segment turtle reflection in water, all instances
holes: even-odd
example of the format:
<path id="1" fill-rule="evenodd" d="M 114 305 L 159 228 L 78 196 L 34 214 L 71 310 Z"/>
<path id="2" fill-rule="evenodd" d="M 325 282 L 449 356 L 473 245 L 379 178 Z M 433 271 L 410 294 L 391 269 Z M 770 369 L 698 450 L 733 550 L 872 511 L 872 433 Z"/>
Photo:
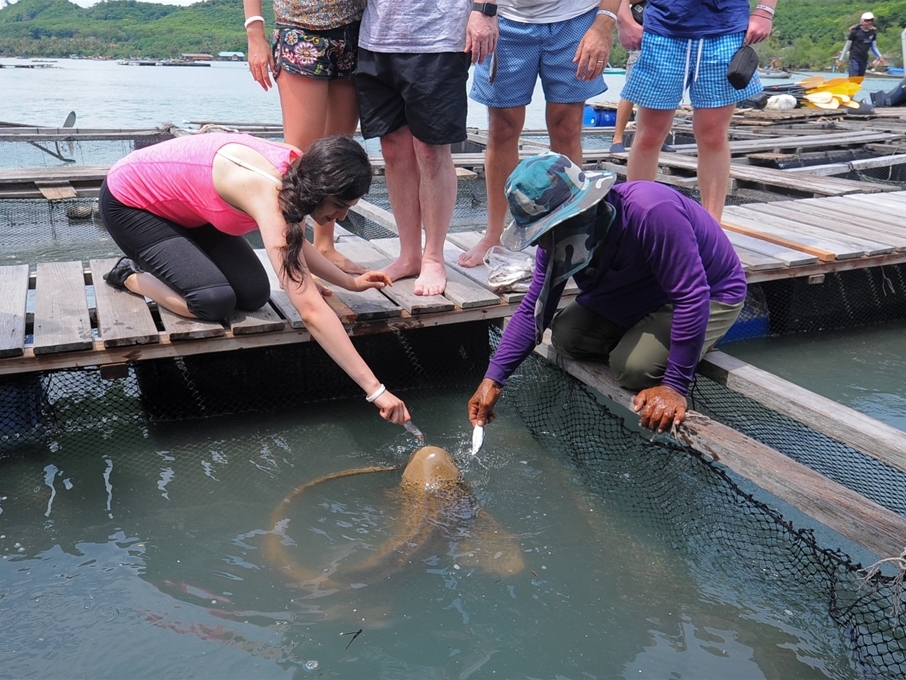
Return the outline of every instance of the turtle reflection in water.
<path id="1" fill-rule="evenodd" d="M 334 560 L 322 572 L 316 572 L 297 563 L 289 553 L 285 532 L 289 521 L 285 515 L 294 499 L 320 483 L 355 475 L 396 470 L 396 467 L 374 467 L 354 469 L 328 475 L 296 488 L 275 511 L 272 517 L 273 530 L 265 538 L 266 557 L 270 563 L 319 596 L 328 595 L 350 584 L 373 583 L 389 576 L 415 561 L 440 553 L 452 554 L 462 567 L 476 567 L 496 576 L 509 576 L 524 569 L 522 551 L 515 538 L 478 506 L 449 453 L 438 447 L 428 446 L 415 451 L 405 469 L 400 484 L 393 494 L 401 508 L 401 520 L 396 532 L 361 563 L 350 567 L 341 567 L 340 562 L 357 547 L 351 543 L 347 552 Z M 305 551 L 300 544 L 295 551 Z"/>

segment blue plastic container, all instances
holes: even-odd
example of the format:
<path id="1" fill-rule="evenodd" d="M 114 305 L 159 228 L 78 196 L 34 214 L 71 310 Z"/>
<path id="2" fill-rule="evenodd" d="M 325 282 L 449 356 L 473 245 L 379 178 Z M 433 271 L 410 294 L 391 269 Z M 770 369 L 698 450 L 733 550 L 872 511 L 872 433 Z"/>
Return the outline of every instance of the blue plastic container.
<path id="1" fill-rule="evenodd" d="M 613 127 L 616 123 L 616 110 L 612 109 L 599 109 L 597 112 L 597 119 L 596 126 L 601 127 Z"/>
<path id="2" fill-rule="evenodd" d="M 598 120 L 598 112 L 592 107 L 585 104 L 583 114 L 583 126 L 588 127 L 594 127 L 599 125 Z"/>

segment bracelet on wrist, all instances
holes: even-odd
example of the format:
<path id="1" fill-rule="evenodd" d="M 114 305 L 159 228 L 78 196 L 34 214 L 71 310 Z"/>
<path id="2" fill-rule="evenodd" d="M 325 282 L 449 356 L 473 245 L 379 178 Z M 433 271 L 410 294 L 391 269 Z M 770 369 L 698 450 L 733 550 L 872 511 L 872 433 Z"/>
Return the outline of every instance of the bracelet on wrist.
<path id="1" fill-rule="evenodd" d="M 256 15 L 246 18 L 244 22 L 244 26 L 246 29 L 253 23 L 259 21 L 263 24 L 265 23 L 264 17 L 259 15 Z"/>
<path id="2" fill-rule="evenodd" d="M 754 16 L 756 17 L 765 19 L 771 22 L 773 22 L 773 17 L 771 16 L 765 16 L 758 14 L 754 14 L 754 13 L 750 16 Z"/>
<path id="3" fill-rule="evenodd" d="M 772 18 L 775 14 L 775 9 L 769 6 L 762 4 L 757 4 L 754 10 L 762 10 L 766 12 L 771 15 Z"/>
<path id="4" fill-rule="evenodd" d="M 598 9 L 595 16 L 599 16 L 603 15 L 612 18 L 615 22 L 619 19 L 615 13 L 608 10 Z"/>
<path id="5" fill-rule="evenodd" d="M 366 401 L 370 403 L 374 402 L 378 398 L 387 390 L 384 384 L 381 384 L 377 390 L 370 395 L 366 396 Z"/>

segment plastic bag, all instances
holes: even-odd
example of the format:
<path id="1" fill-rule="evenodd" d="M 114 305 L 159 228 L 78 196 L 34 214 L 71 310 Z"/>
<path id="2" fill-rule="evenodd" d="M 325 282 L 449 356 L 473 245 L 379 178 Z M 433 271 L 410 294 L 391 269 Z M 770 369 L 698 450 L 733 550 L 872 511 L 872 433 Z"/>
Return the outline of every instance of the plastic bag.
<path id="1" fill-rule="evenodd" d="M 524 252 L 517 252 L 508 250 L 496 244 L 488 250 L 484 258 L 485 265 L 489 268 L 488 283 L 492 291 L 496 293 L 509 292 L 526 292 L 530 284 L 534 267 L 534 258 Z"/>
<path id="2" fill-rule="evenodd" d="M 787 94 L 773 95 L 767 101 L 764 108 L 767 110 L 773 110 L 783 111 L 795 109 L 797 105 L 797 101 L 794 96 Z"/>

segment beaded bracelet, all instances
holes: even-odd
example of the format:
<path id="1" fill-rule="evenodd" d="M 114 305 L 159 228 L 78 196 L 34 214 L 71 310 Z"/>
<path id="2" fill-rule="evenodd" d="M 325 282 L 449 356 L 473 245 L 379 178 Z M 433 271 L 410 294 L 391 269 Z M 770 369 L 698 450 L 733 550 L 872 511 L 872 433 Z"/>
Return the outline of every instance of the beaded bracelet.
<path id="1" fill-rule="evenodd" d="M 246 19 L 243 26 L 247 29 L 249 26 L 251 24 L 258 21 L 265 23 L 264 17 L 259 15 L 255 15 Z"/>
<path id="2" fill-rule="evenodd" d="M 379 388 L 375 392 L 370 395 L 366 396 L 366 401 L 370 403 L 374 402 L 378 398 L 387 390 L 384 384 L 381 384 Z"/>
<path id="3" fill-rule="evenodd" d="M 603 15 L 612 18 L 615 22 L 619 19 L 616 14 L 608 10 L 598 9 L 596 15 L 597 16 Z"/>

